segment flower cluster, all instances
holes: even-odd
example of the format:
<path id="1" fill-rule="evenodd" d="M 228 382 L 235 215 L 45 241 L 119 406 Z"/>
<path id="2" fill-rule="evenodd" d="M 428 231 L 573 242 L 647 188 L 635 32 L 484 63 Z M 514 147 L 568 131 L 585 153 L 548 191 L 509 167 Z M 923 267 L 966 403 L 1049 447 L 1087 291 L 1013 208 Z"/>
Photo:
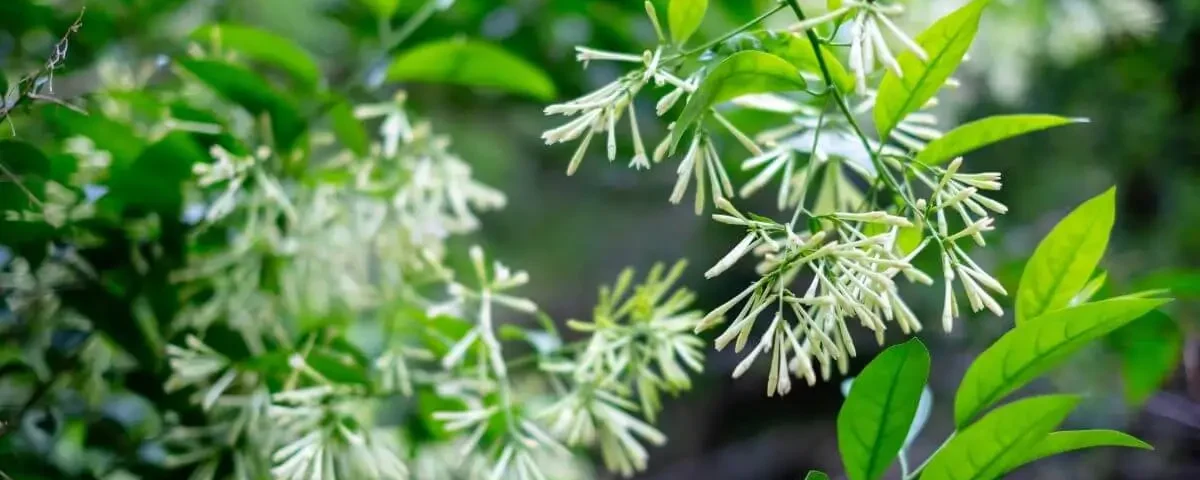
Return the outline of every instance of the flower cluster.
<path id="1" fill-rule="evenodd" d="M 659 101 L 658 116 L 665 116 L 676 103 L 712 102 L 713 90 L 729 91 L 727 103 L 704 104 L 700 121 L 687 117 L 689 133 L 668 135 L 652 158 L 657 165 L 671 153 L 668 144 L 684 137 L 670 201 L 677 204 L 695 178 L 697 214 L 704 210 L 706 188 L 719 210 L 713 220 L 747 229 L 746 235 L 704 275 L 711 279 L 749 255 L 759 256 L 759 279 L 702 319 L 695 331 L 713 327 L 729 314 L 733 319 L 715 339 L 718 350 L 730 345 L 745 356 L 732 375 L 741 377 L 760 357 L 770 356 L 767 395 L 788 393 L 794 376 L 810 383 L 830 377 L 835 364 L 843 374 L 856 351 L 849 323 L 858 323 L 882 343 L 891 323 L 906 335 L 920 331 L 923 325 L 898 290 L 897 277 L 928 286 L 936 277 L 912 266 L 916 257 L 930 251 L 940 255 L 945 292 L 942 324 L 948 332 L 959 313 L 955 283 L 960 285 L 972 310 L 1004 314 L 996 295 L 1006 295 L 1003 287 L 958 244 L 968 238 L 980 245 L 1006 207 L 980 192 L 1000 189 L 999 173 L 963 173 L 961 158 L 944 167 L 915 160 L 921 151 L 944 136 L 932 109 L 937 105 L 936 91 L 912 95 L 893 125 L 879 127 L 880 139 L 867 135 L 860 125 L 880 108 L 896 109 L 879 96 L 888 76 L 905 83 L 935 61 L 928 44 L 936 35 L 909 36 L 897 25 L 904 8 L 895 3 L 855 0 L 831 3 L 830 11 L 807 18 L 797 3 L 787 0 L 751 23 L 703 46 L 687 50 L 659 35 L 660 44 L 643 56 L 580 49 L 580 61 L 605 60 L 638 64 L 614 83 L 574 101 L 547 107 L 546 113 L 581 114 L 574 123 L 545 132 L 547 143 L 585 136 L 571 160 L 570 172 L 581 162 L 592 132 L 607 132 L 610 159 L 615 155 L 614 112 L 635 110 L 634 99 L 649 78 L 677 87 Z M 709 75 L 729 63 L 729 69 L 753 69 L 731 61 L 746 49 L 768 53 L 796 67 L 808 88 L 729 85 Z M 792 217 L 784 222 L 740 210 L 732 204 L 736 196 L 748 198 L 772 184 L 779 185 L 774 204 Z M 721 113 L 730 108 L 765 112 L 788 120 L 748 135 Z M 725 151 L 723 143 L 741 145 L 748 153 L 740 168 L 753 173 L 738 186 L 717 154 Z M 779 30 L 751 31 L 773 12 L 790 8 L 797 21 Z M 641 133 L 633 134 L 636 155 L 644 152 Z M 949 88 L 959 85 L 948 73 L 938 81 Z M 660 24 L 654 8 L 647 8 L 653 24 Z M 738 83 L 752 77 L 739 70 Z M 709 129 L 718 124 L 728 135 Z"/>

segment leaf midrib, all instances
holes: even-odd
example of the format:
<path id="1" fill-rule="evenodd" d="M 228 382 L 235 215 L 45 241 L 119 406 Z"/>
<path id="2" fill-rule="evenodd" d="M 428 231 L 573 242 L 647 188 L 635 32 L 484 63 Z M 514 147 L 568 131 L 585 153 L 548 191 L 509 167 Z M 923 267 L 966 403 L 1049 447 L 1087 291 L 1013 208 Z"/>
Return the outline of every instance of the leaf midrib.
<path id="1" fill-rule="evenodd" d="M 1067 339 L 1050 348 L 1056 352 L 1063 346 L 1067 345 L 1084 335 L 1109 324 L 1113 321 L 1111 319 L 1103 323 L 1098 323 L 1089 328 L 1082 331 L 1078 334 L 1069 337 L 1063 336 Z M 1010 382 L 1011 379 L 1017 378 L 1025 372 L 1029 370 L 1037 361 L 1050 356 L 1050 354 L 1036 355 L 1031 361 L 1025 362 L 1025 366 L 1019 369 L 1013 375 L 1003 375 L 1004 382 L 998 383 L 1002 387 Z M 1003 388 L 993 388 L 986 397 L 977 397 L 977 400 L 981 399 L 987 401 L 976 401 L 977 405 L 991 404 L 1008 392 L 1002 393 Z M 977 406 L 968 417 L 964 417 L 968 420 L 978 415 L 982 409 Z M 1066 327 L 1066 321 L 1060 321 Z M 1004 364 L 1002 362 L 1001 367 L 1003 371 Z M 987 377 L 980 377 L 981 380 Z"/>
<path id="2" fill-rule="evenodd" d="M 934 56 L 930 60 L 927 64 L 927 68 L 923 70 L 913 88 L 909 89 L 901 77 L 896 77 L 899 84 L 907 90 L 909 94 L 906 97 L 898 110 L 889 119 L 889 128 L 887 133 L 890 133 L 903 118 L 903 112 L 909 109 L 915 96 L 913 94 L 917 88 L 924 84 L 933 70 L 933 66 L 939 64 L 951 48 L 956 40 L 967 30 L 967 24 L 963 24 L 961 28 L 955 30 L 943 48 Z"/>
<path id="3" fill-rule="evenodd" d="M 1032 313 L 1026 318 L 1026 322 L 1032 320 L 1043 314 L 1048 310 L 1050 302 L 1054 296 L 1054 292 L 1058 290 L 1066 276 L 1063 272 L 1069 270 L 1079 256 L 1081 248 L 1076 248 L 1071 251 L 1065 268 L 1059 270 L 1054 277 L 1052 286 L 1041 295 L 1040 309 L 1037 313 Z M 1088 216 L 1089 223 L 1081 236 L 1086 238 L 1086 234 L 1093 229 L 1098 220 L 1097 218 Z"/>
<path id="4" fill-rule="evenodd" d="M 1004 458 L 1009 449 L 1030 437 L 1030 432 L 1035 430 L 1032 428 L 1026 428 L 1017 435 L 1012 442 L 1006 443 L 999 441 L 998 437 L 993 434 L 993 437 L 1001 447 L 998 455 L 994 455 L 972 474 L 971 480 L 989 480 L 996 477 L 985 477 L 980 474 L 987 472 L 987 469 L 997 464 L 999 460 Z M 1052 410 L 1038 417 L 1037 422 L 1030 424 L 1033 425 L 1042 424 L 1046 419 L 1058 414 L 1056 410 Z"/>
<path id="5" fill-rule="evenodd" d="M 880 451 L 880 440 L 882 437 L 886 421 L 890 416 L 892 408 L 884 408 L 882 417 L 877 424 L 876 432 L 867 465 L 867 478 L 875 469 Z M 905 354 L 895 370 L 890 383 L 884 403 L 885 407 L 890 407 L 898 384 L 898 380 L 902 373 L 909 359 L 908 351 Z"/>

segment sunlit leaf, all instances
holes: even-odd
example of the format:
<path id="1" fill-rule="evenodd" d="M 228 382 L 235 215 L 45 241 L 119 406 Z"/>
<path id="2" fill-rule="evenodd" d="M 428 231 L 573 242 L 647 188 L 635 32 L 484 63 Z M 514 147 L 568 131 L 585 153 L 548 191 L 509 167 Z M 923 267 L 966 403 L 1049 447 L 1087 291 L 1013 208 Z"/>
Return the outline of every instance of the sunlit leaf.
<path id="1" fill-rule="evenodd" d="M 1022 455 L 1013 459 L 1004 470 L 1010 471 L 1038 460 L 1059 454 L 1086 449 L 1100 447 L 1120 447 L 1153 450 L 1152 446 L 1137 438 L 1122 432 L 1111 430 L 1089 430 L 1063 431 L 1050 433 L 1030 448 L 1024 451 Z"/>
<path id="2" fill-rule="evenodd" d="M 768 32 L 760 35 L 764 50 L 785 59 L 801 70 L 819 76 L 821 72 L 818 60 L 812 45 L 804 35 L 791 33 L 777 34 Z M 822 44 L 821 49 L 823 58 L 832 78 L 838 89 L 844 92 L 851 92 L 854 88 L 854 79 L 830 49 Z"/>
<path id="3" fill-rule="evenodd" d="M 921 475 L 921 480 L 989 480 L 998 478 L 1016 461 L 1057 427 L 1075 407 L 1079 401 L 1078 397 L 1070 395 L 1050 395 L 1022 399 L 1000 407 L 964 429 L 932 457 Z"/>
<path id="4" fill-rule="evenodd" d="M 289 39 L 276 34 L 252 27 L 227 24 L 219 24 L 202 27 L 192 33 L 191 38 L 199 42 L 207 42 L 223 50 L 232 50 L 250 59 L 281 68 L 293 76 L 307 87 L 315 87 L 321 82 L 321 72 L 316 62 L 311 55 L 298 45 Z"/>
<path id="5" fill-rule="evenodd" d="M 915 338 L 886 349 L 867 365 L 853 383 L 848 396 L 837 417 L 838 444 L 849 480 L 873 480 L 882 477 L 902 447 L 911 427 L 930 368 L 929 353 L 921 342 Z"/>
<path id="6" fill-rule="evenodd" d="M 722 61 L 704 80 L 692 95 L 672 130 L 672 146 L 677 145 L 686 130 L 714 105 L 746 94 L 802 90 L 807 85 L 794 66 L 787 61 L 775 55 L 757 51 L 743 51 L 734 54 Z"/>
<path id="7" fill-rule="evenodd" d="M 939 20 L 915 39 L 928 56 L 928 61 L 921 60 L 911 49 L 903 52 L 897 59 L 903 74 L 903 79 L 889 69 L 879 86 L 874 113 L 874 118 L 879 138 L 886 139 L 893 128 L 908 115 L 916 111 L 932 99 L 957 68 L 974 39 L 983 10 L 991 0 L 975 0 Z"/>
<path id="8" fill-rule="evenodd" d="M 1087 283 L 1105 251 L 1115 218 L 1115 188 L 1111 188 L 1105 192 L 1083 203 L 1057 224 L 1038 246 L 1026 265 L 1017 291 L 1015 319 L 1018 325 L 1027 320 L 1067 305 Z"/>
<path id="9" fill-rule="evenodd" d="M 1159 311 L 1152 311 L 1109 335 L 1108 342 L 1119 355 L 1121 366 L 1121 375 L 1124 386 L 1125 400 L 1132 405 L 1140 405 L 1160 389 L 1163 384 L 1178 367 L 1182 359 L 1183 341 L 1183 333 L 1176 321 L 1166 314 Z"/>
<path id="10" fill-rule="evenodd" d="M 422 44 L 399 54 L 392 62 L 387 71 L 387 79 L 393 81 L 407 81 L 441 83 L 478 87 L 486 87 L 529 96 L 542 101 L 555 97 L 555 87 L 547 74 L 536 66 L 498 46 L 483 41 L 464 39 L 448 39 Z"/>
<path id="11" fill-rule="evenodd" d="M 982 147 L 1010 138 L 1025 134 L 1068 124 L 1086 122 L 1086 119 L 1078 119 L 1066 118 L 1053 115 L 1005 115 L 989 117 L 962 125 L 948 132 L 943 136 L 931 142 L 917 154 L 915 161 L 931 165 L 942 163 Z"/>
<path id="12" fill-rule="evenodd" d="M 1117 298 L 1056 310 L 1012 329 L 976 358 L 965 374 L 955 397 L 955 424 L 962 427 L 984 410 L 1014 391 L 1057 366 L 1069 356 L 1091 341 L 1099 338 L 1127 324 L 1168 301 L 1163 299 Z"/>
<path id="13" fill-rule="evenodd" d="M 668 11 L 668 23 L 671 37 L 676 45 L 683 45 L 694 33 L 703 21 L 708 5 L 708 0 L 670 0 Z"/>
<path id="14" fill-rule="evenodd" d="M 274 89 L 262 78 L 250 70 L 222 62 L 210 60 L 179 60 L 182 66 L 223 97 L 239 105 L 252 114 L 269 116 L 271 128 L 276 146 L 284 150 L 290 150 L 303 133 L 306 127 L 305 122 L 292 102 Z"/>

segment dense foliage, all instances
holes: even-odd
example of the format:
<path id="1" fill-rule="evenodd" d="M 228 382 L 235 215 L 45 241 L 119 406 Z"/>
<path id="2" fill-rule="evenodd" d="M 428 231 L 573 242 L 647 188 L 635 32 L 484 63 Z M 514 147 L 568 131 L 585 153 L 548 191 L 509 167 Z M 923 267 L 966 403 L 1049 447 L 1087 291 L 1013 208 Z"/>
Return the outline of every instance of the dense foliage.
<path id="1" fill-rule="evenodd" d="M 59 13 L 26 1 L 3 7 L 67 19 L 42 57 L 0 77 L 0 113 L 14 132 L 0 143 L 0 294 L 0 398 L 5 408 L 0 470 L 12 478 L 504 478 L 593 478 L 604 469 L 627 477 L 645 469 L 667 437 L 657 426 L 666 397 L 690 390 L 705 366 L 707 330 L 716 328 L 715 347 L 739 353 L 734 378 L 767 363 L 766 396 L 797 394 L 798 386 L 847 375 L 860 351 L 894 342 L 846 384 L 837 440 L 848 479 L 878 479 L 896 462 L 905 478 L 992 478 L 1049 455 L 1098 446 L 1149 447 L 1139 439 L 1113 430 L 1056 430 L 1080 399 L 1069 395 L 1042 395 L 996 405 L 1098 339 L 1145 322 L 1175 327 L 1159 308 L 1190 276 L 1147 278 L 1144 289 L 1117 296 L 1100 267 L 1116 217 L 1116 191 L 1101 193 L 1064 218 L 1033 252 L 1017 284 L 1006 285 L 977 257 L 1007 206 L 992 197 L 1001 189 L 1001 173 L 977 170 L 964 156 L 995 143 L 1038 131 L 1087 128 L 1083 119 L 1040 114 L 991 116 L 952 127 L 934 112 L 991 8 L 989 0 L 970 1 L 909 35 L 902 4 L 859 0 L 830 1 L 818 10 L 795 0 L 771 2 L 722 34 L 698 36 L 712 6 L 705 0 L 644 2 L 653 44 L 632 52 L 577 46 L 578 62 L 628 67 L 590 93 L 545 107 L 546 115 L 567 118 L 541 135 L 546 144 L 574 143 L 565 170 L 574 175 L 598 144 L 611 162 L 622 156 L 634 170 L 673 168 L 672 204 L 693 193 L 692 211 L 741 230 L 741 240 L 703 272 L 706 279 L 723 275 L 751 255 L 757 276 L 719 301 L 705 301 L 681 285 L 690 275 L 681 262 L 622 272 L 599 291 L 589 316 L 558 322 L 524 294 L 535 279 L 469 243 L 484 213 L 506 207 L 506 194 L 479 178 L 475 163 L 454 153 L 467 136 L 447 137 L 404 86 L 438 84 L 551 103 L 558 96 L 556 82 L 539 64 L 498 44 L 466 36 L 424 37 L 417 32 L 433 17 L 451 14 L 452 1 L 359 0 L 334 12 L 349 29 L 367 29 L 348 72 L 332 71 L 292 38 L 248 25 L 213 21 L 189 30 L 186 48 L 149 57 L 105 57 L 85 99 L 62 99 L 54 83 L 74 58 L 102 48 L 88 43 L 93 11 Z M 953 399 L 955 433 L 926 461 L 910 467 L 907 451 L 932 409 L 927 379 L 936 362 L 919 340 L 890 340 L 924 331 L 930 321 L 948 333 L 969 310 L 1003 316 L 1010 289 L 1016 325 L 973 361 Z M 1127 396 L 1136 404 L 1157 389 L 1178 360 L 1146 361 L 1145 345 L 1175 346 L 1175 337 L 1127 344 Z M 910 306 L 910 284 L 938 288 L 937 315 Z M 774 184 L 773 210 L 749 199 Z"/>

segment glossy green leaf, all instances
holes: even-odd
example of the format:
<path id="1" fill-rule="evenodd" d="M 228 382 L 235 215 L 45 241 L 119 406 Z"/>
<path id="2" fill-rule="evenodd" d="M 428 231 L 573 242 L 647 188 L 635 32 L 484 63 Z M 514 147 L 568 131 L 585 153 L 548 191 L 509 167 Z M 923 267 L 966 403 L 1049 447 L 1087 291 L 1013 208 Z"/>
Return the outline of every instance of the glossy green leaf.
<path id="1" fill-rule="evenodd" d="M 1059 431 L 1051 433 L 1011 462 L 1004 471 L 1010 471 L 1038 460 L 1063 453 L 1098 447 L 1122 447 L 1149 450 L 1154 450 L 1151 445 L 1131 435 L 1122 432 L 1111 430 L 1098 429 L 1094 430 Z"/>
<path id="2" fill-rule="evenodd" d="M 1108 334 L 1167 302 L 1163 299 L 1117 298 L 1056 310 L 1012 329 L 976 358 L 965 374 L 955 397 L 955 424 L 962 427 L 984 410 L 1014 391 L 1057 366 L 1069 356 L 1091 341 Z"/>
<path id="3" fill-rule="evenodd" d="M 915 39 L 929 57 L 927 62 L 908 49 L 896 58 L 903 73 L 902 79 L 889 69 L 879 86 L 874 113 L 874 118 L 879 138 L 886 139 L 893 128 L 908 115 L 918 110 L 932 98 L 956 70 L 974 39 L 983 10 L 991 0 L 975 0 L 937 21 Z"/>
<path id="4" fill-rule="evenodd" d="M 1087 122 L 1087 119 L 1074 119 L 1051 115 L 1028 114 L 1024 115 L 1004 115 L 989 117 L 962 125 L 948 132 L 943 136 L 929 143 L 914 159 L 918 162 L 931 165 L 941 163 L 988 145 L 1024 134 L 1069 124 Z"/>
<path id="5" fill-rule="evenodd" d="M 793 64 L 797 69 L 820 76 L 821 72 L 818 59 L 812 46 L 805 35 L 790 33 L 779 34 L 769 33 L 763 33 L 758 35 L 765 51 L 778 56 Z M 826 66 L 837 88 L 843 92 L 851 92 L 855 86 L 853 77 L 842 64 L 830 49 L 822 45 L 821 50 Z"/>
<path id="6" fill-rule="evenodd" d="M 822 472 L 813 470 L 808 472 L 804 478 L 804 480 L 829 480 L 830 478 L 828 475 Z"/>
<path id="7" fill-rule="evenodd" d="M 1175 320 L 1160 311 L 1152 311 L 1109 335 L 1108 342 L 1120 358 L 1122 382 L 1126 401 L 1132 405 L 1140 405 L 1160 389 L 1165 382 L 1178 367 L 1182 359 L 1183 341 L 1183 333 Z"/>
<path id="8" fill-rule="evenodd" d="M 365 156 L 369 153 L 370 137 L 362 121 L 355 117 L 351 104 L 345 99 L 339 98 L 330 109 L 328 113 L 334 134 L 347 149 L 360 156 Z"/>
<path id="9" fill-rule="evenodd" d="M 686 130 L 713 106 L 743 95 L 759 93 L 802 90 L 807 85 L 793 65 L 780 57 L 767 53 L 756 51 L 742 51 L 729 56 L 714 68 L 691 97 L 676 122 L 672 132 L 672 149 L 676 146 Z"/>
<path id="10" fill-rule="evenodd" d="M 702 22 L 708 7 L 708 0 L 670 0 L 668 11 L 668 23 L 671 37 L 676 45 L 683 45 L 694 33 Z"/>
<path id="11" fill-rule="evenodd" d="M 307 87 L 314 88 L 321 82 L 321 72 L 316 62 L 310 54 L 291 40 L 273 33 L 252 27 L 227 24 L 219 24 L 202 27 L 192 33 L 191 38 L 199 42 L 207 42 L 224 50 L 232 50 L 250 59 L 281 68 L 286 71 Z"/>
<path id="12" fill-rule="evenodd" d="M 441 83 L 478 87 L 486 87 L 524 95 L 541 100 L 549 100 L 555 96 L 555 87 L 547 74 L 536 66 L 498 46 L 483 41 L 464 39 L 450 39 L 435 41 L 419 45 L 396 56 L 387 70 L 387 79 L 393 81 L 407 81 Z"/>
<path id="13" fill-rule="evenodd" d="M 998 478 L 1014 463 L 1058 426 L 1077 405 L 1079 397 L 1071 395 L 1048 395 L 1019 400 L 1000 407 L 964 429 L 932 457 L 920 476 L 921 480 L 989 480 Z"/>
<path id="14" fill-rule="evenodd" d="M 874 480 L 882 477 L 904 444 L 915 416 L 930 369 L 930 356 L 923 344 L 916 338 L 886 349 L 867 365 L 851 386 L 848 396 L 837 417 L 838 444 L 849 480 Z"/>
<path id="15" fill-rule="evenodd" d="M 262 78 L 250 70 L 223 62 L 210 60 L 181 60 L 179 64 L 223 97 L 239 105 L 254 115 L 268 115 L 275 143 L 281 149 L 290 151 L 306 128 L 305 122 L 292 102 L 274 89 Z"/>
<path id="16" fill-rule="evenodd" d="M 1018 325 L 1027 320 L 1067 305 L 1070 301 L 1087 283 L 1105 251 L 1115 218 L 1115 188 L 1111 188 L 1105 192 L 1085 202 L 1060 221 L 1040 243 L 1026 265 L 1017 292 L 1015 318 Z"/>

